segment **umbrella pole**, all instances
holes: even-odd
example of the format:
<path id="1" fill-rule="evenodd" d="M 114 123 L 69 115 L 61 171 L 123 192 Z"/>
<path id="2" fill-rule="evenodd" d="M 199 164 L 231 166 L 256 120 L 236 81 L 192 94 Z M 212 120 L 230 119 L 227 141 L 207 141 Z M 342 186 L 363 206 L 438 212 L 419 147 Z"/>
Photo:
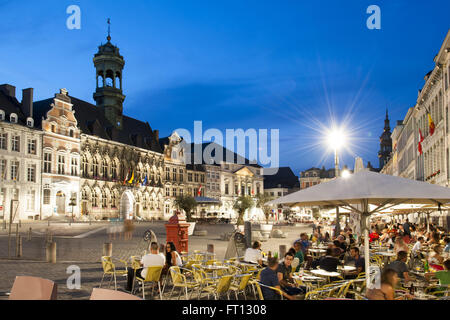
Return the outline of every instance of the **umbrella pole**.
<path id="1" fill-rule="evenodd" d="M 369 238 L 369 231 L 367 227 L 366 227 L 364 231 L 364 243 L 365 261 L 366 281 L 366 291 L 370 286 L 370 257 Z M 369 218 L 365 216 L 366 222 L 367 220 L 366 225 L 369 221 Z"/>

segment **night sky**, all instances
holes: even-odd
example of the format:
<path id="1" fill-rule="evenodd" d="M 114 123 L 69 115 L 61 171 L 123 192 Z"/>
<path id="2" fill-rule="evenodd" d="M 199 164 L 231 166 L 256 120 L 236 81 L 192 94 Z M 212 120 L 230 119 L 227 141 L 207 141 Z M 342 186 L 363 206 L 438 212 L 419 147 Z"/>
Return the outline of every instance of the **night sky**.
<path id="1" fill-rule="evenodd" d="M 51 97 L 62 88 L 67 88 L 70 95 L 94 103 L 92 95 L 95 90 L 95 72 L 92 59 L 100 44 L 106 42 L 107 18 L 111 18 L 111 42 L 118 46 L 126 61 L 124 72 L 124 114 L 146 121 L 164 137 L 177 128 L 192 130 L 194 120 L 203 120 L 203 128 L 234 129 L 280 129 L 280 165 L 291 167 L 296 174 L 313 166 L 333 167 L 333 156 L 320 141 L 323 136 L 322 129 L 330 126 L 333 118 L 338 123 L 346 123 L 347 130 L 352 132 L 351 147 L 342 151 L 343 162 L 352 167 L 356 154 L 377 167 L 378 138 L 382 133 L 386 108 L 390 115 L 392 128 L 416 102 L 418 90 L 423 86 L 425 74 L 434 67 L 433 61 L 449 29 L 450 2 L 433 0 L 423 1 L 364 1 L 273 1 L 252 0 L 178 1 L 163 0 L 145 1 L 0 1 L 0 82 L 16 85 L 19 101 L 22 88 L 34 87 L 36 101 Z M 366 8 L 373 3 L 381 7 L 381 30 L 368 30 Z M 81 30 L 68 30 L 66 8 L 73 4 L 81 7 Z"/>

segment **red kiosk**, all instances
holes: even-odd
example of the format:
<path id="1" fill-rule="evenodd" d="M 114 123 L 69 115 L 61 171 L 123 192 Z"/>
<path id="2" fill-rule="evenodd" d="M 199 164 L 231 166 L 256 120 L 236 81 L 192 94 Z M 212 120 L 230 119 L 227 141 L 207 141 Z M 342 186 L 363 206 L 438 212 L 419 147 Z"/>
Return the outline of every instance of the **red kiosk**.
<path id="1" fill-rule="evenodd" d="M 189 224 L 185 222 L 184 216 L 183 216 L 177 211 L 169 220 L 167 224 L 165 225 L 166 229 L 166 242 L 173 242 L 178 252 L 188 252 L 188 230 Z"/>

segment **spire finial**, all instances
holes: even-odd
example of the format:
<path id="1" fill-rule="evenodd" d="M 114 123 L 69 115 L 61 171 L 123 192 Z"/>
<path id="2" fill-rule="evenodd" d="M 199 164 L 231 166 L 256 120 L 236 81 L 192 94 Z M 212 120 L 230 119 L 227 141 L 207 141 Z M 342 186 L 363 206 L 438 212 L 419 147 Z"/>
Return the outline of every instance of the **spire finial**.
<path id="1" fill-rule="evenodd" d="M 108 35 L 107 37 L 108 43 L 111 39 L 110 32 L 110 28 L 111 22 L 109 17 L 107 21 L 108 27 Z"/>
<path id="2" fill-rule="evenodd" d="M 386 108 L 386 119 L 388 119 L 388 108 Z"/>

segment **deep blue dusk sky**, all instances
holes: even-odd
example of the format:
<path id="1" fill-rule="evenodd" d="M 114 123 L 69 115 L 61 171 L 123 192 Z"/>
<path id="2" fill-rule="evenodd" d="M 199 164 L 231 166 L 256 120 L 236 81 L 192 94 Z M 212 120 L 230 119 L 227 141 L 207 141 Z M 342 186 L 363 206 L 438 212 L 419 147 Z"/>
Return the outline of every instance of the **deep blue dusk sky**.
<path id="1" fill-rule="evenodd" d="M 51 97 L 62 88 L 67 88 L 70 95 L 92 102 L 95 88 L 95 73 L 92 58 L 101 42 L 105 42 L 108 16 L 112 21 L 112 43 L 118 46 L 126 61 L 124 72 L 125 114 L 149 122 L 153 129 L 159 129 L 161 137 L 169 135 L 176 128 L 193 129 L 194 120 L 203 120 L 203 128 L 280 129 L 280 165 L 291 167 L 295 173 L 313 166 L 333 167 L 333 157 L 317 145 L 319 133 L 312 129 L 318 121 L 328 126 L 331 113 L 340 121 L 351 118 L 348 125 L 359 135 L 352 153 L 345 152 L 343 162 L 353 167 L 353 156 L 357 155 L 377 167 L 378 137 L 382 133 L 385 110 L 389 108 L 391 127 L 414 105 L 425 74 L 434 67 L 433 61 L 449 28 L 450 1 L 421 1 L 378 0 L 328 1 L 255 1 L 251 0 L 179 1 L 162 0 L 146 1 L 0 1 L 0 83 L 9 83 L 17 87 L 20 100 L 22 88 L 35 87 L 35 101 Z M 73 3 L 81 7 L 81 30 L 67 30 L 66 25 L 66 8 Z M 381 7 L 381 30 L 368 30 L 366 8 L 373 3 Z"/>

